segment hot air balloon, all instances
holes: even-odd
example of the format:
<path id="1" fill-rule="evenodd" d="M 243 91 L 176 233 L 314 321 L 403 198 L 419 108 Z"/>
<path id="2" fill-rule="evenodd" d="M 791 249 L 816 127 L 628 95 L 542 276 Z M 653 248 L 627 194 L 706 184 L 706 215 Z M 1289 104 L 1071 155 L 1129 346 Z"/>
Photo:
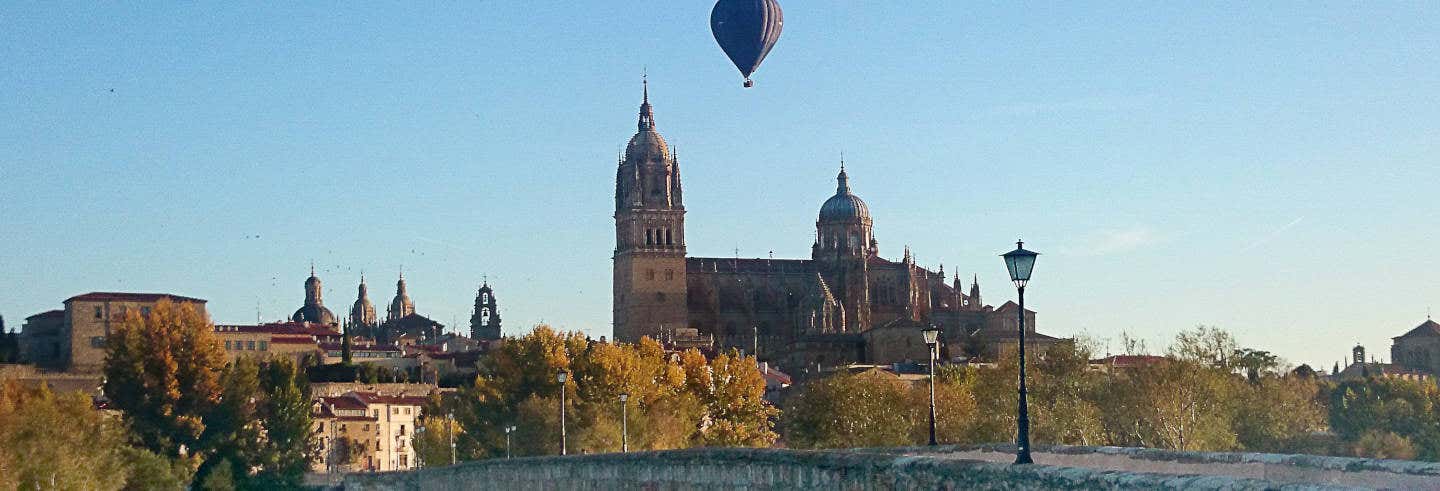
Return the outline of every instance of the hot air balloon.
<path id="1" fill-rule="evenodd" d="M 718 0 L 712 11 L 711 18 L 712 33 L 717 42 L 745 78 L 744 87 L 754 87 L 749 77 L 759 66 L 778 40 L 783 26 L 783 14 L 777 0 Z"/>

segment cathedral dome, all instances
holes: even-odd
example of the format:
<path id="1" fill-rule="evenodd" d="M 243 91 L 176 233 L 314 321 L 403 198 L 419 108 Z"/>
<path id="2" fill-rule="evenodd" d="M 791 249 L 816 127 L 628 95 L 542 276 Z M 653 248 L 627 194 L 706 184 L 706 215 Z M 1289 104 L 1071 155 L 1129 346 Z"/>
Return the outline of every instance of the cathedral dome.
<path id="1" fill-rule="evenodd" d="M 838 184 L 837 193 L 825 201 L 819 212 L 819 220 L 824 222 L 839 221 L 865 221 L 870 219 L 868 208 L 862 199 L 851 193 L 848 183 L 848 177 L 843 168 L 837 178 Z"/>
<path id="2" fill-rule="evenodd" d="M 625 152 L 627 161 L 659 161 L 664 162 L 669 160 L 669 151 L 667 143 L 654 127 L 642 129 L 633 136 L 629 142 Z"/>
<path id="3" fill-rule="evenodd" d="M 293 314 L 292 320 L 296 322 L 306 322 L 327 325 L 335 325 L 337 323 L 333 314 L 329 309 L 321 305 L 315 304 L 303 306 Z"/>

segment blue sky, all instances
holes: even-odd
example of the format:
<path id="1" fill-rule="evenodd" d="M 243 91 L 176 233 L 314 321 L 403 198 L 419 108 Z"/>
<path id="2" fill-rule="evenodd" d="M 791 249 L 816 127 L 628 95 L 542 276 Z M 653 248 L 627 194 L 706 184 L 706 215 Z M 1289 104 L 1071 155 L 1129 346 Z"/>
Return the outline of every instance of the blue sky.
<path id="1" fill-rule="evenodd" d="M 1123 329 L 1163 346 L 1179 330 L 1206 323 L 1233 331 L 1243 343 L 1327 368 L 1358 341 L 1387 356 L 1390 341 L 1440 307 L 1435 188 L 1440 172 L 1440 9 L 1428 2 L 1051 3 L 916 1 L 787 2 L 785 33 L 748 90 L 710 37 L 707 2 L 468 2 L 462 5 L 239 4 L 66 6 L 7 3 L 0 15 L 0 185 L 0 310 L 9 326 L 87 290 L 162 291 L 207 298 L 215 321 L 236 323 L 285 317 L 301 304 L 310 259 L 319 263 L 328 307 L 346 311 L 363 268 L 376 304 L 388 303 L 401 264 L 420 313 L 465 325 L 478 283 L 488 274 L 510 334 L 541 322 L 608 335 L 615 154 L 634 131 L 641 70 L 648 70 L 659 129 L 677 149 L 684 170 L 691 255 L 806 257 L 818 205 L 832 193 L 839 154 L 845 152 L 853 189 L 870 204 L 883 256 L 897 257 L 908 243 L 922 264 L 978 275 L 988 303 L 1013 298 L 999 257 L 1021 235 L 1042 256 L 1027 299 L 1047 333 L 1117 339 Z"/>

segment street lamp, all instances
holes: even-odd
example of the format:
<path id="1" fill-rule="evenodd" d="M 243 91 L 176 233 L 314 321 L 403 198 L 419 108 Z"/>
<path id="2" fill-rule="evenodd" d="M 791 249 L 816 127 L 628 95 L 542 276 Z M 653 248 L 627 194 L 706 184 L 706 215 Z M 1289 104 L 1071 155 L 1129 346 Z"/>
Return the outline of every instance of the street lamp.
<path id="1" fill-rule="evenodd" d="M 629 394 L 622 392 L 619 396 L 622 408 L 622 452 L 628 452 L 628 403 Z"/>
<path id="2" fill-rule="evenodd" d="M 556 379 L 560 386 L 560 420 L 561 456 L 567 455 L 567 439 L 565 423 L 566 419 L 565 401 L 566 395 L 565 384 L 568 378 L 568 374 L 563 368 L 556 373 Z"/>
<path id="3" fill-rule="evenodd" d="M 936 413 L 934 377 L 936 360 L 936 353 L 940 331 L 935 325 L 931 325 L 922 331 L 924 337 L 924 341 L 929 351 L 929 445 L 934 446 L 938 445 L 936 434 Z"/>
<path id="4" fill-rule="evenodd" d="M 1038 253 L 1023 249 L 1023 241 L 1017 241 L 1017 249 L 1002 255 L 1005 261 L 1010 276 L 1018 291 L 1019 365 L 1019 387 L 1017 453 L 1015 464 L 1032 464 L 1029 431 L 1029 425 L 1026 383 L 1026 337 L 1024 295 L 1025 288 L 1030 278 Z"/>
<path id="5" fill-rule="evenodd" d="M 447 414 L 447 432 L 451 449 L 452 467 L 458 463 L 458 456 L 454 431 L 455 427 L 454 413 L 453 411 Z"/>
<path id="6" fill-rule="evenodd" d="M 506 457 L 507 459 L 511 458 L 511 433 L 517 430 L 515 426 L 511 425 L 504 428 L 506 440 Z"/>

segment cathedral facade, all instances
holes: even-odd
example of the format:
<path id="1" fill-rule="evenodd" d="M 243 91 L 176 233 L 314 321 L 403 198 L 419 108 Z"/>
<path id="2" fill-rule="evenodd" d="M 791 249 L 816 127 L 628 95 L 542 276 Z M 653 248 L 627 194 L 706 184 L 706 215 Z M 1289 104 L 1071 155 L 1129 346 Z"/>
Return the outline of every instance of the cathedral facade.
<path id="1" fill-rule="evenodd" d="M 811 367 L 863 363 L 923 362 L 929 357 L 920 331 L 931 324 L 942 329 L 942 357 L 984 357 L 1016 342 L 1018 307 L 1011 301 L 997 308 L 983 304 L 978 283 L 972 280 L 967 293 L 958 275 L 948 281 L 942 267 L 936 272 L 916 264 L 907 246 L 900 261 L 881 258 L 867 204 L 853 191 L 843 163 L 836 179 L 836 193 L 820 206 L 810 259 L 756 259 L 687 257 L 680 164 L 657 130 L 646 86 L 636 131 L 617 166 L 615 197 L 616 248 L 614 252 L 613 301 L 614 336 L 620 341 L 633 342 L 646 335 L 657 339 L 674 328 L 693 328 L 713 336 L 719 348 L 740 348 L 797 374 Z M 1054 343 L 1057 339 L 1035 333 L 1034 311 L 1025 311 L 1028 341 L 1038 344 Z"/>

